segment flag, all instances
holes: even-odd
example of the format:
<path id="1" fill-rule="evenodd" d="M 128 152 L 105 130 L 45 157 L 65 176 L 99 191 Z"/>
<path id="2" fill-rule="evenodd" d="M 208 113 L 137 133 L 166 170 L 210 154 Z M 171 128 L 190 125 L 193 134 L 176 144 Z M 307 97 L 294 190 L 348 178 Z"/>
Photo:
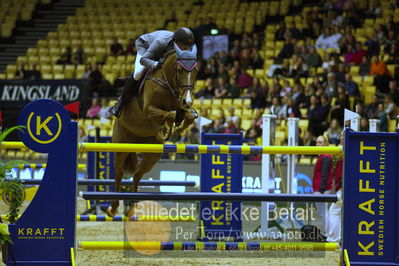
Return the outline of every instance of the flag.
<path id="1" fill-rule="evenodd" d="M 344 121 L 346 121 L 356 118 L 360 118 L 360 115 L 347 109 L 343 110 L 345 111 L 344 114 Z"/>
<path id="2" fill-rule="evenodd" d="M 79 102 L 74 102 L 70 104 L 64 106 L 65 109 L 77 115 L 78 117 L 78 121 L 79 119 Z"/>
<path id="3" fill-rule="evenodd" d="M 213 122 L 213 121 L 204 117 L 199 117 L 200 121 L 200 129 L 202 129 L 202 127 Z"/>

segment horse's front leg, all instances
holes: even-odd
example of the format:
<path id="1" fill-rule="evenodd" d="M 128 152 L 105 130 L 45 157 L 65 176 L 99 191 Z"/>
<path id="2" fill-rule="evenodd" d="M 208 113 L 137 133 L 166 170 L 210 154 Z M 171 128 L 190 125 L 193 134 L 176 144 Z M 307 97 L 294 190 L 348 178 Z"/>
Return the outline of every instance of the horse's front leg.
<path id="1" fill-rule="evenodd" d="M 185 128 L 186 129 L 194 122 L 195 118 L 191 110 L 185 110 L 184 113 L 184 118 L 182 122 L 176 129 L 177 132 L 180 133 L 184 132 Z"/>
<path id="2" fill-rule="evenodd" d="M 176 111 L 166 111 L 159 108 L 153 105 L 149 105 L 144 111 L 145 116 L 150 120 L 154 121 L 160 125 L 165 125 L 166 127 L 166 134 L 164 134 L 164 139 L 167 139 L 171 135 L 176 115 Z"/>

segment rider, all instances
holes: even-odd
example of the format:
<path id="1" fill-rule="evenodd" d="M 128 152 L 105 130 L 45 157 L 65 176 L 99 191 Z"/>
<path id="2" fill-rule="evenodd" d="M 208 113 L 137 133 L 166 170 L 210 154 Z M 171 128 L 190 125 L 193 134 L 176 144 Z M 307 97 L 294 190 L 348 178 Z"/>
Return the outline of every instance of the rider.
<path id="1" fill-rule="evenodd" d="M 117 117 L 120 116 L 124 104 L 130 96 L 137 86 L 137 82 L 143 75 L 146 69 L 156 70 L 162 66 L 162 61 L 160 61 L 164 54 L 174 49 L 174 42 L 182 50 L 191 50 L 194 43 L 194 36 L 192 32 L 189 28 L 183 27 L 176 30 L 174 33 L 166 30 L 161 30 L 146 34 L 141 35 L 135 42 L 137 53 L 135 64 L 134 71 L 124 86 L 121 96 L 118 98 L 118 102 L 110 109 L 110 113 Z"/>

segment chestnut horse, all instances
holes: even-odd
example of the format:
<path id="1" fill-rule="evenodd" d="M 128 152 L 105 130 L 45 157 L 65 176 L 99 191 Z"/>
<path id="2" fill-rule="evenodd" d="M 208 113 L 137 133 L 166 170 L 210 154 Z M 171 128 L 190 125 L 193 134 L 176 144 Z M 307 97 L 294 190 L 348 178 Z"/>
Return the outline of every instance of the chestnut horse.
<path id="1" fill-rule="evenodd" d="M 182 51 L 175 45 L 175 52 L 169 54 L 162 67 L 154 72 L 145 82 L 143 90 L 137 96 L 130 99 L 125 105 L 122 111 L 120 118 L 116 119 L 113 130 L 112 139 L 112 143 L 132 143 L 163 144 L 166 139 L 170 136 L 173 129 L 180 133 L 195 121 L 195 114 L 192 108 L 192 102 L 194 91 L 194 85 L 197 71 L 196 64 L 196 47 L 194 46 L 191 51 Z M 120 188 L 120 182 L 123 177 L 129 177 L 133 176 L 133 184 L 132 191 L 137 192 L 140 179 L 142 178 L 145 173 L 149 172 L 160 158 L 162 154 L 146 153 L 141 153 L 141 162 L 138 163 L 138 153 L 127 153 L 115 152 L 115 191 L 118 192 Z M 115 216 L 120 201 L 116 200 L 111 205 L 106 212 L 108 216 Z M 175 119 L 179 115 L 180 125 L 174 128 Z M 130 209 L 128 213 L 132 213 Z"/>

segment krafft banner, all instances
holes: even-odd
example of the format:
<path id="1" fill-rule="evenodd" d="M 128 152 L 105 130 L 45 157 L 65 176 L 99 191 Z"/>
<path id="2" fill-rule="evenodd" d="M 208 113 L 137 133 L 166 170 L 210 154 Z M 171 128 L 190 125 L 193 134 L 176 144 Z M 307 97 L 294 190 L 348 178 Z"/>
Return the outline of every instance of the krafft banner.
<path id="1" fill-rule="evenodd" d="M 39 99 L 45 98 L 48 99 L 52 99 L 65 104 L 71 103 L 77 101 L 83 101 L 88 94 L 89 88 L 89 80 L 67 79 L 69 80 L 0 80 L 0 107 L 15 108 L 21 108 L 29 102 Z"/>
<path id="2" fill-rule="evenodd" d="M 371 133 L 346 131 L 345 142 L 344 198 L 343 248 L 347 249 L 351 264 L 362 265 L 399 265 L 399 212 L 398 145 L 399 133 Z"/>

